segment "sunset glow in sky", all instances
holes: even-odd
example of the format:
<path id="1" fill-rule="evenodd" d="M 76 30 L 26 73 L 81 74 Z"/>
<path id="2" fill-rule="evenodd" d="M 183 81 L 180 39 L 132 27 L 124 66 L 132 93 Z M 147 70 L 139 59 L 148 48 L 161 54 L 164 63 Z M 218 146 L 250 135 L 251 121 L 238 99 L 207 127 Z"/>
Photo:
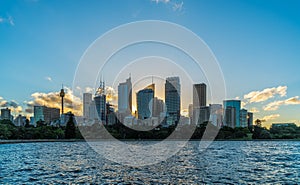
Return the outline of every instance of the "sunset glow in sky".
<path id="1" fill-rule="evenodd" d="M 32 114 L 32 106 L 38 104 L 59 107 L 59 102 L 52 102 L 57 99 L 56 94 L 60 91 L 61 83 L 65 85 L 67 91 L 66 102 L 68 107 L 73 97 L 75 113 L 80 114 L 81 108 L 81 97 L 74 97 L 71 89 L 75 72 L 81 57 L 87 48 L 101 35 L 117 26 L 135 21 L 150 20 L 159 20 L 172 22 L 183 26 L 192 31 L 205 41 L 215 55 L 221 67 L 225 80 L 228 99 L 240 99 L 244 107 L 250 111 L 254 112 L 255 118 L 266 119 L 265 125 L 275 122 L 291 122 L 300 123 L 300 54 L 300 0 L 246 0 L 242 1 L 230 0 L 130 0 L 93 1 L 27 0 L 13 1 L 9 0 L 1 0 L 0 5 L 0 72 L 1 76 L 0 97 L 0 106 L 12 108 L 14 115 L 21 113 L 27 115 Z M 192 102 L 190 98 L 183 98 L 182 107 L 187 110 L 188 104 Z M 115 90 L 108 88 L 112 99 L 116 98 Z M 106 85 L 112 87 L 112 82 L 108 81 Z M 164 93 L 158 92 L 160 97 Z M 150 48 L 145 47 L 143 52 Z"/>

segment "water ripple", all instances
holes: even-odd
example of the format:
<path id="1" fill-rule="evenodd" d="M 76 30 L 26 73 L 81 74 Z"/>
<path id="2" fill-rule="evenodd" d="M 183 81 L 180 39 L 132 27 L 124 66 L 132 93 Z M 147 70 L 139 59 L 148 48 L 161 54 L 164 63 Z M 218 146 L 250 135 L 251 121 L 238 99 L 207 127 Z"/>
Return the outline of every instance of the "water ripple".
<path id="1" fill-rule="evenodd" d="M 300 182 L 300 143 L 291 141 L 252 141 L 248 142 L 244 141 L 221 141 L 215 142 L 204 152 L 199 150 L 199 141 L 191 141 L 181 150 L 174 156 L 165 161 L 155 165 L 142 167 L 134 167 L 124 166 L 105 159 L 92 150 L 85 142 L 71 143 L 40 143 L 10 144 L 0 145 L 0 184 L 296 184 Z M 135 142 L 132 144 L 154 144 L 150 142 Z"/>

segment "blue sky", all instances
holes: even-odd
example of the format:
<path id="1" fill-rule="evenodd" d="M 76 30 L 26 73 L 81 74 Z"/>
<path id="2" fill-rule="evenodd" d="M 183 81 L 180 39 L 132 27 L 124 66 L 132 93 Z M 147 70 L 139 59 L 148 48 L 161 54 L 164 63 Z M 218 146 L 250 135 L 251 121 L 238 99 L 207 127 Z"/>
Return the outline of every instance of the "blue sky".
<path id="1" fill-rule="evenodd" d="M 169 21 L 184 26 L 194 32 L 205 41 L 214 53 L 219 62 L 225 78 L 227 89 L 227 97 L 231 99 L 237 97 L 248 103 L 245 107 L 249 109 L 256 108 L 259 112 L 255 114 L 260 118 L 271 116 L 270 122 L 283 121 L 291 121 L 300 122 L 300 105 L 297 96 L 300 96 L 300 54 L 300 1 L 296 0 L 281 1 L 277 0 L 247 0 L 243 1 L 231 0 L 201 0 L 173 1 L 129 0 L 95 1 L 25 0 L 12 1 L 8 0 L 1 0 L 0 5 L 0 71 L 1 77 L 0 96 L 7 101 L 15 100 L 22 106 L 24 111 L 26 107 L 24 101 L 34 101 L 33 92 L 48 93 L 57 91 L 61 88 L 61 84 L 71 87 L 75 71 L 81 56 L 91 43 L 104 33 L 117 26 L 134 21 L 149 20 L 158 20 Z M 267 100 L 256 102 L 255 97 L 251 103 L 243 96 L 254 91 L 258 92 L 252 96 L 268 96 Z M 265 106 L 273 102 L 281 105 L 275 110 L 263 110 Z M 286 85 L 286 89 L 280 89 L 277 91 L 286 91 L 280 95 L 275 89 L 262 91 L 267 88 L 275 88 Z M 295 98 L 289 102 L 289 98 Z"/>

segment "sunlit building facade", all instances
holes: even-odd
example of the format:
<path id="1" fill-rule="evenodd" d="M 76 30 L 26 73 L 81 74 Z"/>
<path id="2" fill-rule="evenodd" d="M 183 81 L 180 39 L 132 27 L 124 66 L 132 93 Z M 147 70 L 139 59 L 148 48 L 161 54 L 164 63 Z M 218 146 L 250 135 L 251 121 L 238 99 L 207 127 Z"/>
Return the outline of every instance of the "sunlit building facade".
<path id="1" fill-rule="evenodd" d="M 118 86 L 118 112 L 123 113 L 130 113 L 131 115 L 132 109 L 132 87 L 131 78 L 130 76 L 127 80 L 126 78 L 126 82 L 122 83 L 121 82 Z"/>

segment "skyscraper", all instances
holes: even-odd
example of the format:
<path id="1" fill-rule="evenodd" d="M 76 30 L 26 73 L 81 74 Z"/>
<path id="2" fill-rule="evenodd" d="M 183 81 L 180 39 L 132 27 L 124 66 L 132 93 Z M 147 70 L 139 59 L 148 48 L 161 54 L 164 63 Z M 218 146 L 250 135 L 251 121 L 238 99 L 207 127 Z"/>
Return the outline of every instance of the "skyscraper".
<path id="1" fill-rule="evenodd" d="M 224 124 L 225 126 L 229 126 L 233 128 L 237 127 L 241 127 L 240 122 L 240 113 L 241 101 L 239 100 L 225 100 L 224 102 L 223 100 L 224 114 Z"/>
<path id="2" fill-rule="evenodd" d="M 199 108 L 203 106 L 206 106 L 206 84 L 202 83 L 198 84 L 194 84 L 193 87 L 193 107 L 195 108 Z"/>
<path id="3" fill-rule="evenodd" d="M 180 97 L 181 89 L 180 81 L 179 77 L 169 77 L 166 79 L 165 86 L 165 99 L 167 116 L 167 120 L 168 124 L 177 124 L 180 118 L 181 99 Z"/>
<path id="4" fill-rule="evenodd" d="M 98 115 L 95 102 L 93 99 L 89 107 L 89 118 L 90 120 L 94 120 L 98 119 Z"/>
<path id="5" fill-rule="evenodd" d="M 154 84 L 151 84 L 142 90 L 138 91 L 137 96 L 137 105 L 138 119 L 146 119 L 152 117 L 153 113 L 153 108 L 154 90 Z"/>
<path id="6" fill-rule="evenodd" d="M 95 94 L 94 100 L 95 102 L 96 108 L 98 115 L 98 119 L 103 123 L 101 124 L 106 124 L 106 99 L 105 90 L 105 86 L 104 82 L 100 81 L 100 85 L 97 90 Z"/>
<path id="7" fill-rule="evenodd" d="M 196 108 L 196 110 L 199 110 L 199 117 L 198 124 L 203 124 L 204 122 L 208 122 L 210 118 L 210 107 L 206 106 L 201 106 L 200 108 Z"/>
<path id="8" fill-rule="evenodd" d="M 159 117 L 160 115 L 164 110 L 164 104 L 163 100 L 159 99 L 156 97 L 154 97 L 153 102 L 153 116 L 155 117 Z"/>
<path id="9" fill-rule="evenodd" d="M 83 96 L 83 117 L 86 119 L 90 119 L 90 108 L 92 101 L 92 94 L 90 93 L 84 93 Z"/>
<path id="10" fill-rule="evenodd" d="M 132 87 L 131 78 L 130 76 L 127 80 L 126 78 L 126 82 L 122 83 L 121 82 L 118 86 L 118 111 L 121 113 L 130 113 L 131 115 L 132 109 Z"/>
<path id="11" fill-rule="evenodd" d="M 192 123 L 195 124 L 201 124 L 204 122 L 209 120 L 210 113 L 209 111 L 209 107 L 206 106 L 206 84 L 202 83 L 198 84 L 194 84 L 193 87 L 193 116 Z"/>
<path id="12" fill-rule="evenodd" d="M 220 104 L 210 104 L 210 120 L 213 125 L 220 127 L 222 126 L 222 122 L 223 116 L 222 117 L 223 112 L 222 105 Z"/>
<path id="13" fill-rule="evenodd" d="M 248 127 L 248 120 L 247 119 L 248 115 L 248 111 L 245 109 L 241 109 L 240 112 L 240 127 Z"/>
<path id="14" fill-rule="evenodd" d="M 236 122 L 237 121 L 236 116 L 236 109 L 235 107 L 227 106 L 224 110 L 224 126 L 231 127 L 231 128 L 235 128 Z"/>

